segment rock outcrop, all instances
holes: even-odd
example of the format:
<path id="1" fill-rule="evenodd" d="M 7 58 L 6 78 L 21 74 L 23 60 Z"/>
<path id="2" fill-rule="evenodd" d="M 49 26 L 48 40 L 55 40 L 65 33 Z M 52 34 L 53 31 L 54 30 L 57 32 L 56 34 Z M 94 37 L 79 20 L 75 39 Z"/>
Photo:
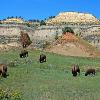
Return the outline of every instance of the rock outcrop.
<path id="1" fill-rule="evenodd" d="M 98 23 L 99 22 L 96 17 L 95 17 L 91 14 L 85 13 L 71 12 L 62 12 L 64 13 L 59 13 L 56 17 L 51 19 L 47 21 L 47 24 L 54 24 L 65 23 L 63 22 L 68 23 L 68 22 L 75 23 Z"/>

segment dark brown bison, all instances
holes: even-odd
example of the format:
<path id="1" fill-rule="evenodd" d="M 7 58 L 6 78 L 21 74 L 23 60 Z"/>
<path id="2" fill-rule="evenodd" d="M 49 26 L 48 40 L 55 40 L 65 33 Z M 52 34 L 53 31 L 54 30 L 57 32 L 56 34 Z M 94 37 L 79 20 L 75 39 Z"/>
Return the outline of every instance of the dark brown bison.
<path id="1" fill-rule="evenodd" d="M 96 71 L 95 73 L 95 69 L 90 68 L 92 69 L 87 69 L 86 73 L 85 71 L 85 76 L 93 74 L 91 75 L 95 75 Z"/>
<path id="2" fill-rule="evenodd" d="M 20 55 L 19 53 L 21 59 L 22 58 L 28 57 L 28 51 L 26 50 L 22 50 L 24 51 L 21 51 Z"/>
<path id="3" fill-rule="evenodd" d="M 0 64 L 0 75 L 5 78 L 7 77 L 7 65 L 3 64 Z"/>
<path id="4" fill-rule="evenodd" d="M 39 59 L 40 63 L 46 62 L 46 56 L 47 55 L 41 54 Z"/>
<path id="5" fill-rule="evenodd" d="M 73 65 L 72 72 L 73 76 L 77 76 L 77 74 L 78 72 L 80 76 L 80 69 L 78 65 Z"/>

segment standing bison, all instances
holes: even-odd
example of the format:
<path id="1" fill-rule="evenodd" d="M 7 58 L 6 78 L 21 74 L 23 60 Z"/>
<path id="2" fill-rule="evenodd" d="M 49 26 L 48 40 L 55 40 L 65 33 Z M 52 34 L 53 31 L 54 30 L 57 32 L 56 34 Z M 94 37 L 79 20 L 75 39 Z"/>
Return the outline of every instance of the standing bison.
<path id="1" fill-rule="evenodd" d="M 19 53 L 21 59 L 22 58 L 28 57 L 28 51 L 26 50 L 22 50 L 24 51 L 21 51 L 20 55 Z"/>
<path id="2" fill-rule="evenodd" d="M 39 59 L 40 63 L 46 62 L 46 56 L 47 55 L 41 54 Z"/>
<path id="3" fill-rule="evenodd" d="M 0 64 L 0 75 L 5 78 L 7 77 L 7 65 L 3 64 Z"/>
<path id="4" fill-rule="evenodd" d="M 93 74 L 91 75 L 95 75 L 95 69 L 87 69 L 86 73 L 85 71 L 85 76 L 89 75 Z"/>
<path id="5" fill-rule="evenodd" d="M 78 65 L 73 65 L 72 70 L 72 72 L 73 76 L 77 76 L 77 74 L 78 72 L 80 76 L 80 69 Z"/>

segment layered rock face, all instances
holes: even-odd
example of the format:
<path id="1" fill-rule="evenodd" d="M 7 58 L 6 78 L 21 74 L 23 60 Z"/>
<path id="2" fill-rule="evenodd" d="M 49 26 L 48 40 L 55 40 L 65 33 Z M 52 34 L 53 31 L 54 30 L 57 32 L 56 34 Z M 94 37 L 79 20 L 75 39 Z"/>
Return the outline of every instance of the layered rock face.
<path id="1" fill-rule="evenodd" d="M 91 14 L 85 13 L 71 12 L 62 12 L 64 13 L 59 13 L 59 15 L 54 18 L 47 21 L 47 24 L 57 24 L 65 22 L 68 23 L 68 22 L 75 23 L 97 23 L 98 21 L 96 17 L 95 17 Z"/>
<path id="2" fill-rule="evenodd" d="M 26 25 L 21 25 L 23 26 L 19 25 L 7 24 L 8 25 L 4 24 L 1 24 L 0 27 L 0 50 L 7 50 L 11 48 L 17 47 L 21 47 L 21 43 L 19 42 L 20 32 L 23 31 L 24 31 L 29 34 L 29 35 L 32 40 L 32 35 L 34 31 L 32 31 L 34 30 L 30 28 L 25 26 Z"/>
<path id="3" fill-rule="evenodd" d="M 98 42 L 99 41 L 100 41 L 99 35 L 100 33 L 100 24 L 98 20 L 98 19 L 91 14 L 87 14 L 74 12 L 62 12 L 64 13 L 59 13 L 59 15 L 54 18 L 48 20 L 47 23 L 47 24 L 51 24 L 52 25 L 48 25 L 38 26 L 37 28 L 31 27 L 26 26 L 28 25 L 22 24 L 9 24 L 11 23 L 5 24 L 7 23 L 3 24 L 0 24 L 0 44 L 10 44 L 11 46 L 13 45 L 17 46 L 16 43 L 19 45 L 19 41 L 20 31 L 24 31 L 28 33 L 32 41 L 34 41 L 33 43 L 36 47 L 40 47 L 41 45 L 42 44 L 46 42 L 44 41 L 49 41 L 50 43 L 56 40 L 55 39 L 55 38 L 57 35 L 60 36 L 62 35 L 62 29 L 65 27 L 70 27 L 75 33 L 76 34 L 80 36 L 88 41 L 88 39 L 90 43 L 93 42 L 93 46 L 94 46 L 96 42 L 95 40 L 97 40 L 97 42 L 99 44 L 99 49 L 100 47 L 100 42 Z M 98 39 L 94 38 L 94 41 L 92 37 L 95 36 L 95 34 L 98 34 Z M 11 21 L 15 21 L 14 18 L 13 20 L 9 20 Z M 97 24 L 98 22 L 99 24 Z M 91 36 L 92 34 L 93 36 Z M 12 44 L 13 43 L 15 44 Z"/>

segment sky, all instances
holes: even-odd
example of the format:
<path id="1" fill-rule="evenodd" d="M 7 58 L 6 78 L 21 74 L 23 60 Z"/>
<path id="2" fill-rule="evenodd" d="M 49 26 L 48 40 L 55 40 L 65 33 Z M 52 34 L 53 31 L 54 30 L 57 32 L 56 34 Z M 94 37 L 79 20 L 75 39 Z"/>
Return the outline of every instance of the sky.
<path id="1" fill-rule="evenodd" d="M 55 16 L 57 15 L 61 12 L 68 12 L 73 11 L 77 12 L 90 13 L 94 15 L 96 17 L 100 19 L 100 0 L 0 0 L 0 18 L 1 20 L 4 19 L 9 16 L 9 17 L 14 16 L 14 17 L 18 16 L 22 16 L 23 18 L 27 20 L 34 19 L 44 19 L 49 17 L 50 16 Z"/>

